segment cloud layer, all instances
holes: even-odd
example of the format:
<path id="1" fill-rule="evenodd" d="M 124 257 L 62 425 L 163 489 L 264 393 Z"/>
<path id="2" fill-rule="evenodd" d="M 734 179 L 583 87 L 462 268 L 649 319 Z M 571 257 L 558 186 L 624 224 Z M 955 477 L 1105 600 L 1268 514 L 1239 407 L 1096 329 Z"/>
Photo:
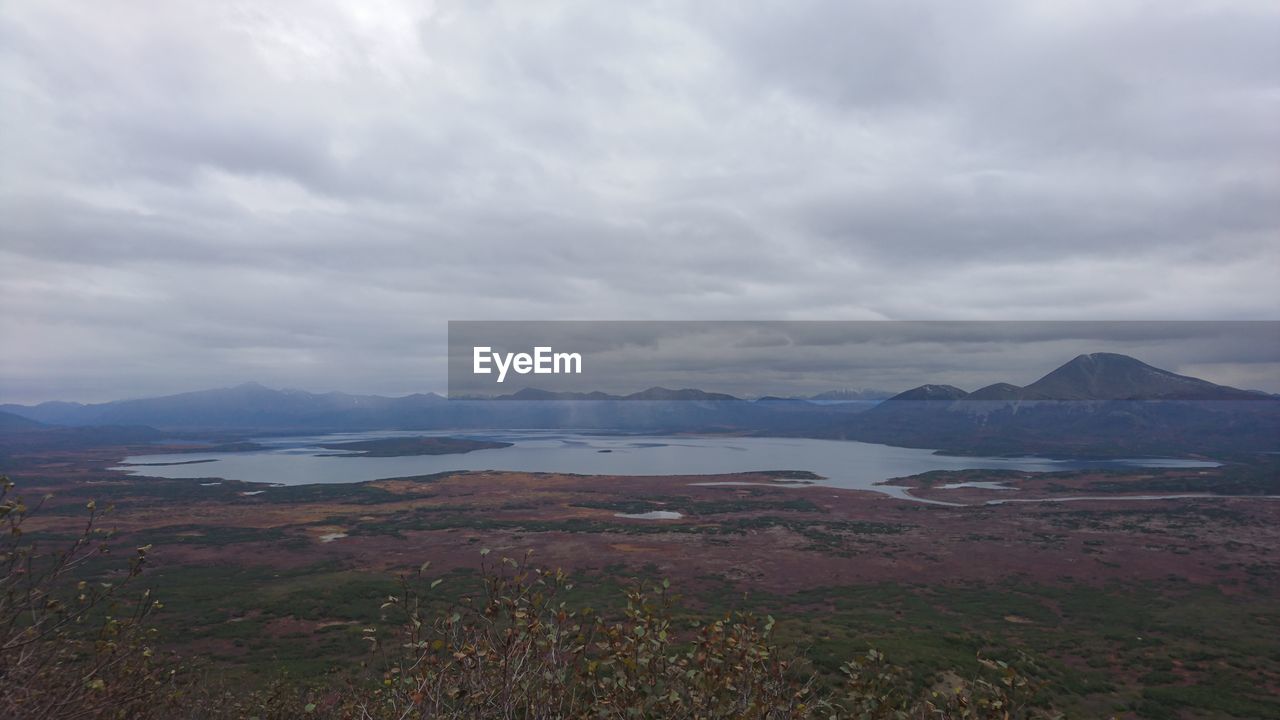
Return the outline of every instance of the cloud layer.
<path id="1" fill-rule="evenodd" d="M 1280 300 L 1273 278 L 1280 258 L 1280 9 L 1270 2 L 864 2 L 548 3 L 458 2 L 88 3 L 48 0 L 0 8 L 0 212 L 1 400 L 108 399 L 250 380 L 320 390 L 397 393 L 444 389 L 446 319 L 1275 319 Z"/>
<path id="2" fill-rule="evenodd" d="M 449 391 L 451 397 L 503 395 L 528 387 L 554 391 L 626 394 L 655 386 L 677 389 L 690 387 L 744 397 L 810 395 L 834 389 L 868 389 L 898 392 L 926 383 L 952 384 L 970 391 L 1001 381 L 1026 386 L 1081 353 L 1114 352 L 1132 355 L 1156 366 L 1238 387 L 1280 389 L 1280 322 L 1220 321 L 964 321 L 805 321 L 449 322 Z M 536 374 L 510 370 L 510 353 L 531 353 L 538 346 L 553 348 L 545 354 L 575 352 L 583 359 L 573 372 Z M 476 374 L 474 367 L 476 347 L 492 348 L 485 355 L 499 354 L 509 369 L 500 385 L 494 361 L 488 360 L 489 374 Z"/>

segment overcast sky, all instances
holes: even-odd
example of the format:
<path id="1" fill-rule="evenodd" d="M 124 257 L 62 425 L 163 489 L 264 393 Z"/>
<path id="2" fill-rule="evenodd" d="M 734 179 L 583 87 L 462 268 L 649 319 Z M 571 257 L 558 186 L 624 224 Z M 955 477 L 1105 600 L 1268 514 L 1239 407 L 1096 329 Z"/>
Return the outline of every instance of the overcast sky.
<path id="1" fill-rule="evenodd" d="M 695 388 L 747 397 L 767 395 L 806 396 L 834 389 L 869 389 L 897 392 L 926 383 L 954 385 L 969 391 L 1001 381 L 1026 386 L 1080 354 L 1106 352 L 1133 355 L 1155 366 L 1247 389 L 1280 389 L 1280 321 L 1234 321 L 968 321 L 898 322 L 880 320 L 844 322 L 772 321 L 451 322 L 449 326 L 449 396 L 505 395 L 529 386 L 552 391 L 630 393 L 650 387 Z M 577 352 L 582 359 L 573 373 L 521 374 L 511 369 L 510 353 L 529 353 L 539 345 L 553 348 L 544 362 L 550 367 L 554 352 Z M 500 384 L 495 360 L 486 361 L 490 373 L 475 374 L 475 347 L 492 348 L 483 355 L 501 354 L 508 371 Z"/>
<path id="2" fill-rule="evenodd" d="M 444 389 L 447 319 L 1274 319 L 1280 306 L 1280 5 L 1271 0 L 1233 2 L 809 0 L 769 2 L 264 2 L 11 0 L 0 12 L 0 401 L 103 400 L 239 383 L 394 394 Z M 1278 391 L 1274 365 L 1224 360 L 1218 378 Z"/>

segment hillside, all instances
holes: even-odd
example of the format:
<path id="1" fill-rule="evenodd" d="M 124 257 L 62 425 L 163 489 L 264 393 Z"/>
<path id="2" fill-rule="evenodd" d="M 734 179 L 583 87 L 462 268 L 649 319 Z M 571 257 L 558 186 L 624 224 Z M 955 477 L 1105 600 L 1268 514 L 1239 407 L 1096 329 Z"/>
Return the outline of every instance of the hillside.
<path id="1" fill-rule="evenodd" d="M 1249 400 L 1258 398 L 1258 394 L 1191 377 L 1180 375 L 1149 365 L 1129 356 L 1111 353 L 1095 353 L 1080 355 L 1021 390 L 1021 398 L 1031 400 L 1127 400 L 1131 399 L 1152 400 Z"/>
<path id="2" fill-rule="evenodd" d="M 909 390 L 889 398 L 886 402 L 921 401 L 953 401 L 966 397 L 967 393 L 962 389 L 949 385 L 926 384 Z"/>
<path id="3" fill-rule="evenodd" d="M 841 437 L 876 442 L 945 449 L 956 452 L 986 454 L 1098 454 L 1102 455 L 1207 453 L 1274 449 L 1280 436 L 1280 404 L 1271 397 L 1169 372 L 1124 355 L 1096 353 L 1076 357 L 1024 388 L 1004 382 L 992 384 L 971 393 L 949 386 L 925 385 L 895 396 L 841 427 Z"/>
<path id="4" fill-rule="evenodd" d="M 0 412 L 0 432 L 11 432 L 41 429 L 48 426 L 46 424 L 14 414 L 6 412 Z"/>

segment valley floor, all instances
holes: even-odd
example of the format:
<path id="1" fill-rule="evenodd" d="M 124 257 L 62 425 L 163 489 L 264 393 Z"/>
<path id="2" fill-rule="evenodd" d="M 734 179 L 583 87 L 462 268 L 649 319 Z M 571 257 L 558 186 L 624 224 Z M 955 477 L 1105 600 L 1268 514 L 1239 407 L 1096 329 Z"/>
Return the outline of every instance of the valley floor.
<path id="1" fill-rule="evenodd" d="M 973 666 L 979 654 L 1033 664 L 1050 685 L 1053 702 L 1077 717 L 1280 717 L 1280 524 L 1280 498 L 1213 496 L 1148 500 L 1151 494 L 1197 494 L 1212 483 L 1274 482 L 1273 469 L 1155 470 L 1047 475 L 982 471 L 928 474 L 894 481 L 930 503 L 803 484 L 766 474 L 702 477 L 619 477 L 472 472 L 341 485 L 270 487 L 209 479 L 171 480 L 126 476 L 106 469 L 133 451 L 126 446 L 27 454 L 2 467 L 27 495 L 55 494 L 28 527 L 49 543 L 77 532 L 86 500 L 116 505 L 109 519 L 121 548 L 152 544 L 153 567 L 145 576 L 166 600 L 165 631 L 172 650 L 205 658 L 233 673 L 284 668 L 297 675 L 318 674 L 360 656 L 362 628 L 379 620 L 379 601 L 395 589 L 395 575 L 431 560 L 441 596 L 467 591 L 484 549 L 567 569 L 577 578 L 577 598 L 608 609 L 631 579 L 668 579 L 703 613 L 742 608 L 776 615 L 778 637 L 801 648 L 822 671 L 874 646 L 926 677 L 937 669 Z M 1103 498 L 1068 502 L 1008 502 L 1084 495 Z M 658 511 L 669 520 L 628 518 Z"/>

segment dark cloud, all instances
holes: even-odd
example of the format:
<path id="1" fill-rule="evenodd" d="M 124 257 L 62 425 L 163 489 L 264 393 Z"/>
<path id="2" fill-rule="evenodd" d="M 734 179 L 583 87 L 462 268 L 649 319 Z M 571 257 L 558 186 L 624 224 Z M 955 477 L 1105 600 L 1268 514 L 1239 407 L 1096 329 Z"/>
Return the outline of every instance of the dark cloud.
<path id="1" fill-rule="evenodd" d="M 834 2 L 696 3 L 686 10 L 645 3 L 281 2 L 255 6 L 196 2 L 88 4 L 55 0 L 0 9 L 0 215 L 5 219 L 0 248 L 0 400 L 107 399 L 249 380 L 308 388 L 395 393 L 444 389 L 444 322 L 456 319 L 1272 319 L 1280 302 L 1273 275 L 1280 262 L 1280 165 L 1280 11 L 1268 2 Z M 1249 347 L 1235 360 L 1203 353 L 1167 359 L 1267 386 L 1263 372 L 1244 373 Z"/>

